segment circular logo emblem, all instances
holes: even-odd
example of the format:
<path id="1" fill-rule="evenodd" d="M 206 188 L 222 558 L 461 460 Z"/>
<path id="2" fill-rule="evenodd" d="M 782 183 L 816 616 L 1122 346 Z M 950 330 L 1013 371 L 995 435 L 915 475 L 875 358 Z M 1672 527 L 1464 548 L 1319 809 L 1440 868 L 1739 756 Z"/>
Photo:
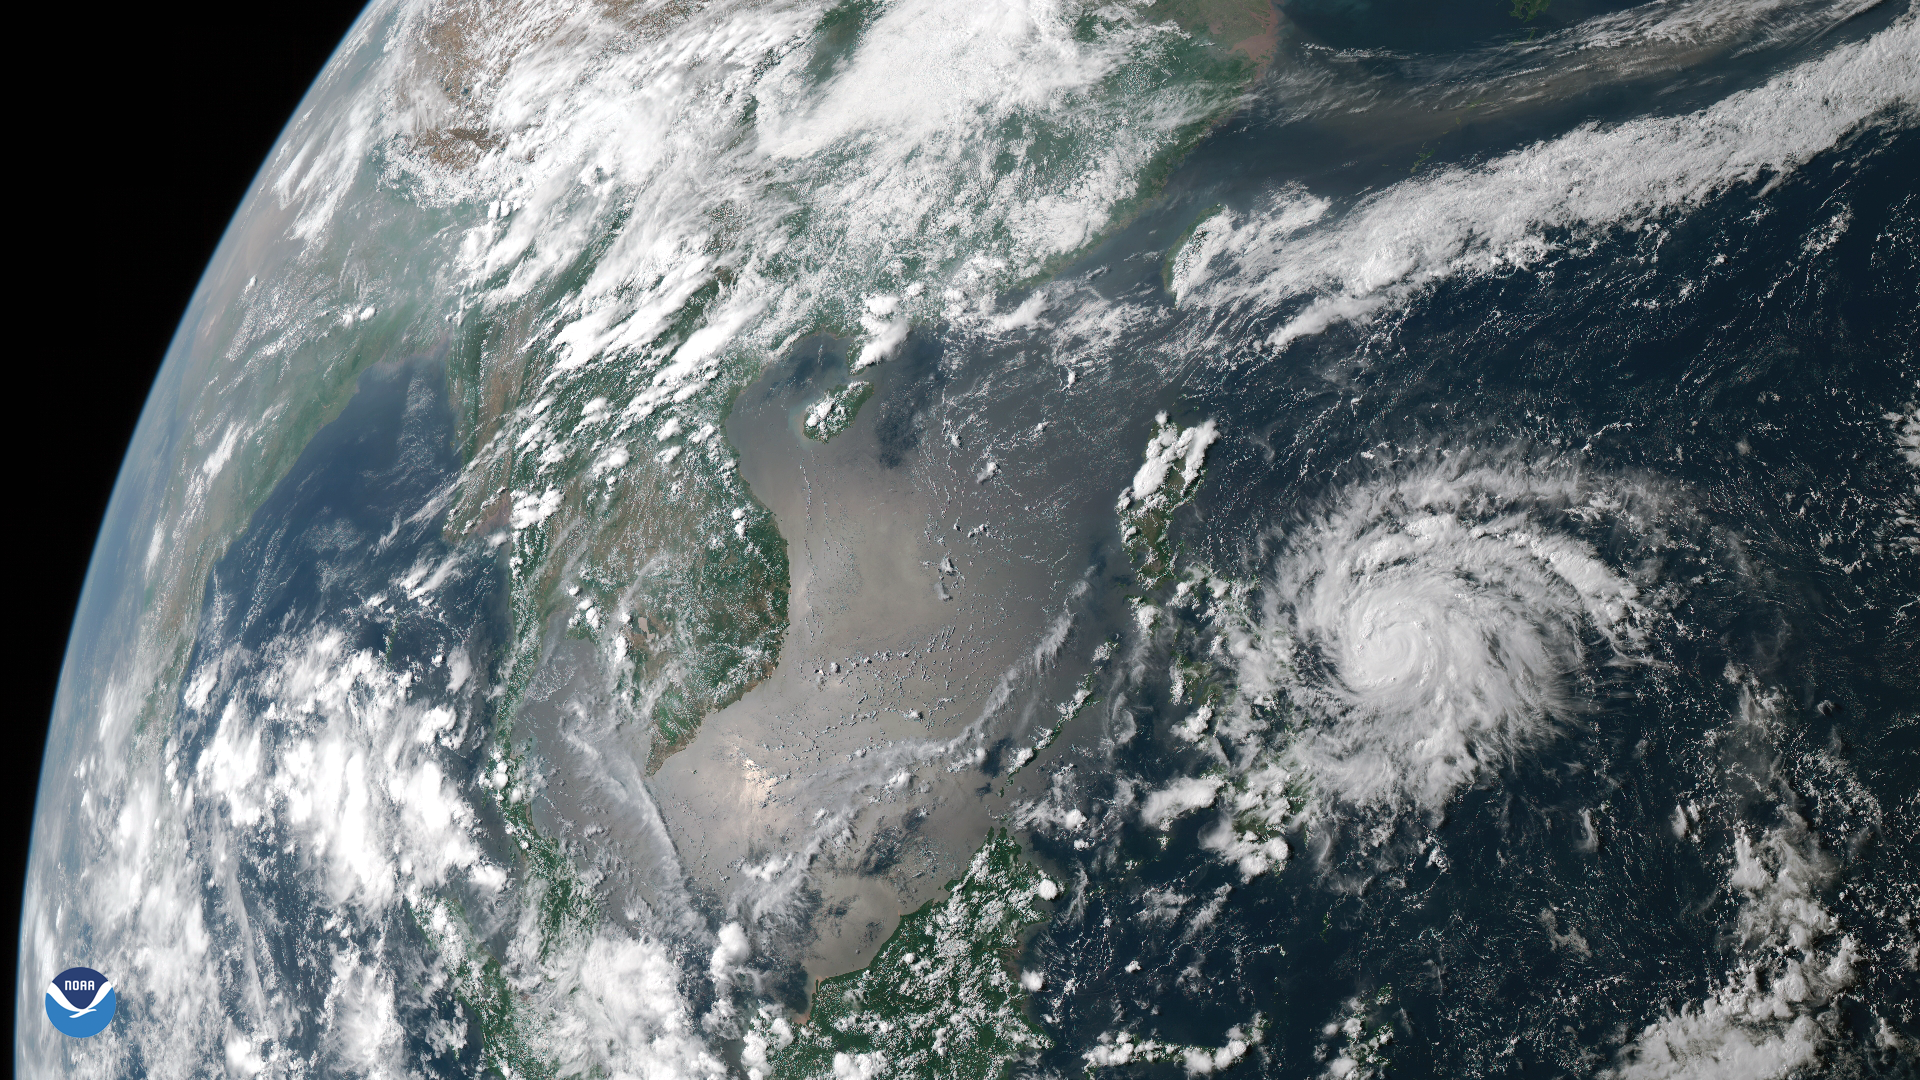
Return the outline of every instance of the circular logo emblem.
<path id="1" fill-rule="evenodd" d="M 46 1009 L 49 1019 L 58 1030 L 70 1036 L 83 1038 L 97 1034 L 105 1028 L 114 1015 L 116 1002 L 113 984 L 97 971 L 83 967 L 75 967 L 60 973 L 48 986 L 46 993 Z"/>

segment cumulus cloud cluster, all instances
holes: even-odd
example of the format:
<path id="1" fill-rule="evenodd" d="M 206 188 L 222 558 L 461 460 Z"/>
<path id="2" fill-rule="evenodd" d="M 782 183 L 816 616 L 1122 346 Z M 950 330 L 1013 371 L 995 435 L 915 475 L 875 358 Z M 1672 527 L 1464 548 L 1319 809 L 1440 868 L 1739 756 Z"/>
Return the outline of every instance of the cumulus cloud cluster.
<path id="1" fill-rule="evenodd" d="M 1839 1008 L 1840 997 L 1856 984 L 1860 948 L 1821 901 L 1838 869 L 1798 815 L 1783 809 L 1781 824 L 1758 834 L 1742 832 L 1736 838 L 1727 891 L 1741 899 L 1733 930 L 1734 964 L 1704 999 L 1683 1005 L 1648 1022 L 1610 1070 L 1601 1073 L 1604 1080 L 1772 1080 L 1814 1063 L 1845 1022 Z"/>

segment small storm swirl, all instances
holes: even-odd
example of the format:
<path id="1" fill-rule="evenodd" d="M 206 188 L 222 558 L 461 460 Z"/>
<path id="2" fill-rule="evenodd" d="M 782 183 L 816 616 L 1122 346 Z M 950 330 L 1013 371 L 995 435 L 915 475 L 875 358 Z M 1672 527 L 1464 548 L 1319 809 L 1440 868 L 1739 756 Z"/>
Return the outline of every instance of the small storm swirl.
<path id="1" fill-rule="evenodd" d="M 1573 471 L 1455 457 L 1451 460 L 1415 466 L 1352 488 L 1284 534 L 1264 608 L 1264 629 L 1239 643 L 1241 673 L 1250 692 L 1288 700 L 1305 715 L 1289 753 L 1322 793 L 1352 804 L 1435 809 L 1482 774 L 1505 766 L 1586 708 L 1592 668 L 1632 662 L 1640 651 L 1641 588 L 1581 535 L 1594 525 L 1615 526 L 1632 517 L 1619 490 L 1596 486 Z"/>

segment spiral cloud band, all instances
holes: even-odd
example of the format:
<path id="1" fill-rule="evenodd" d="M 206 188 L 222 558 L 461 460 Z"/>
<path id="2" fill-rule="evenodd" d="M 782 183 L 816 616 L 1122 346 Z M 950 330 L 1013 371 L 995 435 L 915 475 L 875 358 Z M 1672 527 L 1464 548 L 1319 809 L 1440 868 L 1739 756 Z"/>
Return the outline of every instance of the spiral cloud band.
<path id="1" fill-rule="evenodd" d="M 1356 805 L 1437 807 L 1483 772 L 1508 763 L 1583 708 L 1579 682 L 1591 664 L 1625 660 L 1637 654 L 1641 591 L 1580 535 L 1585 526 L 1615 516 L 1623 504 L 1621 493 L 1590 485 L 1573 472 L 1550 472 L 1520 464 L 1469 462 L 1455 459 L 1416 466 L 1354 488 L 1286 534 L 1266 602 L 1264 631 L 1240 651 L 1247 688 L 1287 698 L 1306 715 L 1289 753 L 1322 793 Z"/>

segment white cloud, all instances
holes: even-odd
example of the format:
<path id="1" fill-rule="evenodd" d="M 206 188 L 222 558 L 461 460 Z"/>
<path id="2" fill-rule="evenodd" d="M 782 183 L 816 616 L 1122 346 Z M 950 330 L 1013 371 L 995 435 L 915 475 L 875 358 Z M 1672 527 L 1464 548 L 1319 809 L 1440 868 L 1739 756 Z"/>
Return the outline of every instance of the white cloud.
<path id="1" fill-rule="evenodd" d="M 1615 227 L 1635 228 L 1743 185 L 1792 172 L 1865 124 L 1912 125 L 1920 108 L 1920 22 L 1909 12 L 1868 40 L 1839 46 L 1766 82 L 1683 116 L 1638 119 L 1613 125 L 1590 124 L 1475 166 L 1446 168 L 1389 186 L 1342 213 L 1330 213 L 1328 202 L 1296 188 L 1281 191 L 1266 208 L 1247 214 L 1224 214 L 1204 224 L 1176 260 L 1175 290 L 1182 303 L 1230 311 L 1287 309 L 1295 312 L 1267 341 L 1273 350 L 1342 321 L 1363 321 L 1382 308 L 1408 300 L 1440 279 L 1534 266 L 1569 242 Z"/>
<path id="2" fill-rule="evenodd" d="M 1284 749 L 1293 769 L 1326 794 L 1358 804 L 1438 806 L 1463 786 L 1541 741 L 1581 707 L 1569 678 L 1589 663 L 1587 635 L 1596 635 L 1618 660 L 1636 656 L 1646 601 L 1637 585 L 1573 531 L 1584 517 L 1604 517 L 1632 528 L 1635 517 L 1617 510 L 1647 493 L 1566 470 L 1461 454 L 1358 483 L 1286 536 L 1270 582 L 1262 627 L 1236 636 L 1231 648 L 1249 694 L 1285 694 L 1314 718 Z"/>

